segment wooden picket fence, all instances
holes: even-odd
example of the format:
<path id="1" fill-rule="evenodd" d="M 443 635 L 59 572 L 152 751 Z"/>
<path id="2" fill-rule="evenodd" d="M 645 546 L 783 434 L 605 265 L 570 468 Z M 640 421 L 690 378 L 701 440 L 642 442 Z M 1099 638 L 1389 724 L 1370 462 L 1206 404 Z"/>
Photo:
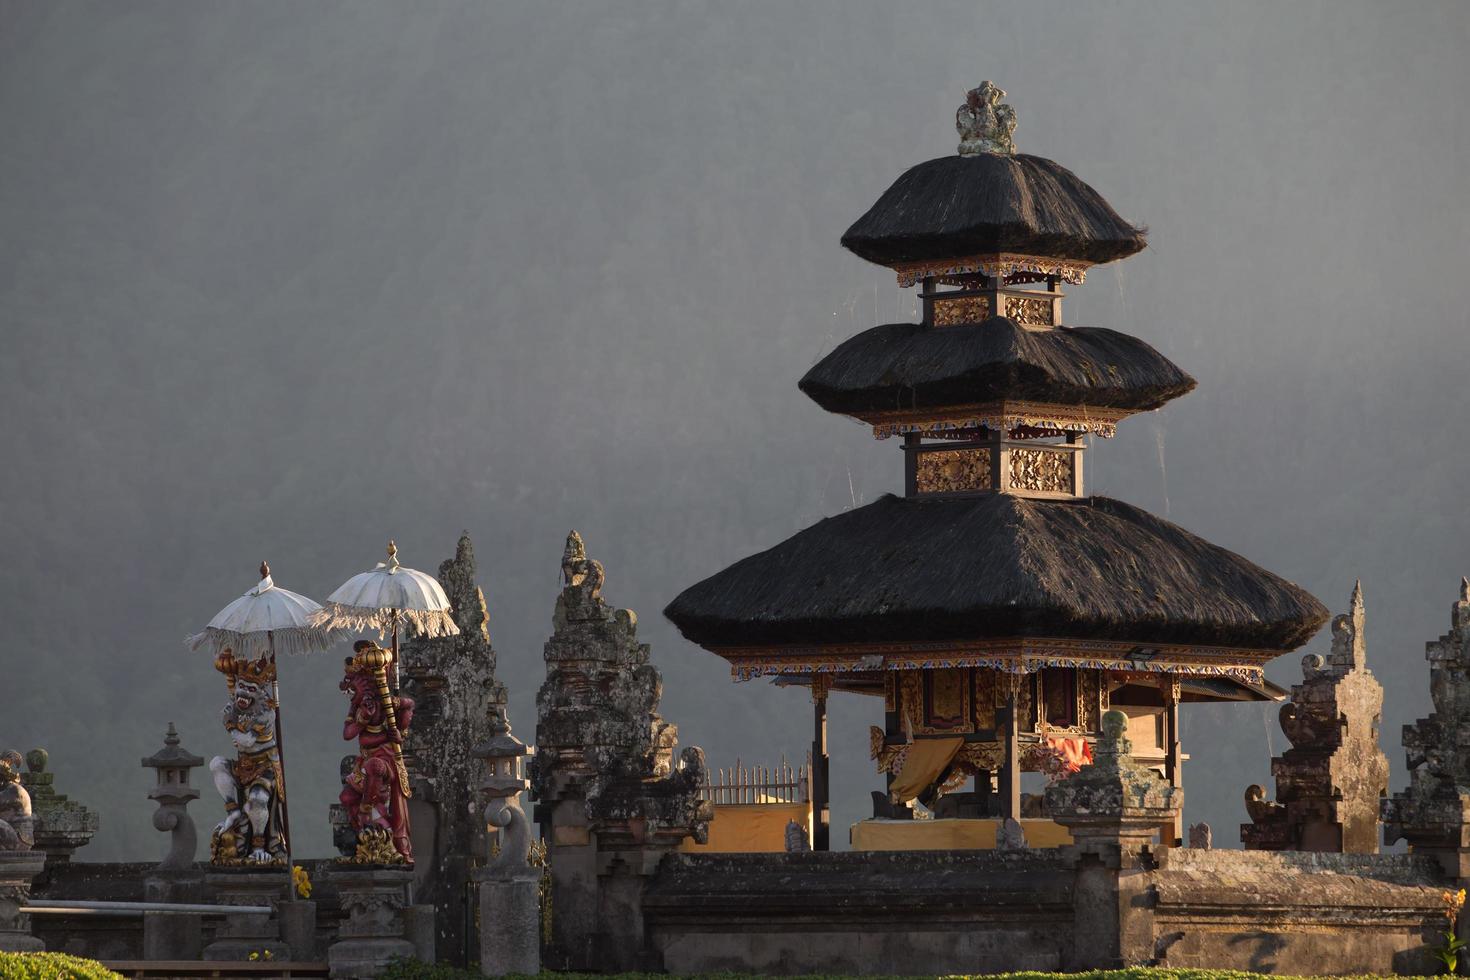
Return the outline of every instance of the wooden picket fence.
<path id="1" fill-rule="evenodd" d="M 733 767 L 713 769 L 701 791 L 702 798 L 717 805 L 798 803 L 809 802 L 810 796 L 811 758 L 809 753 L 806 762 L 794 767 L 783 757 L 777 766 L 746 766 L 738 759 Z"/>

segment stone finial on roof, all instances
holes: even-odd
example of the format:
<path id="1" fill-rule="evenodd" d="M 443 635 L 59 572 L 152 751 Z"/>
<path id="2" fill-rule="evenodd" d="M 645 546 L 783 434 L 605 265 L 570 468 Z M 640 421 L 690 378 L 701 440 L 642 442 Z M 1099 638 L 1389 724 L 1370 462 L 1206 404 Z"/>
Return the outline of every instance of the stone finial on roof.
<path id="1" fill-rule="evenodd" d="M 1365 609 L 1361 581 L 1355 584 L 1349 612 L 1335 617 L 1332 624 L 1332 648 L 1329 660 L 1331 666 L 1338 674 L 1366 666 L 1365 633 Z"/>
<path id="2" fill-rule="evenodd" d="M 961 137 L 958 149 L 959 156 L 973 156 L 983 153 L 1011 155 L 1015 153 L 1012 134 L 1016 126 L 1016 117 L 1012 106 L 999 102 L 1007 93 L 987 79 L 967 93 L 966 102 L 956 112 L 956 127 Z"/>

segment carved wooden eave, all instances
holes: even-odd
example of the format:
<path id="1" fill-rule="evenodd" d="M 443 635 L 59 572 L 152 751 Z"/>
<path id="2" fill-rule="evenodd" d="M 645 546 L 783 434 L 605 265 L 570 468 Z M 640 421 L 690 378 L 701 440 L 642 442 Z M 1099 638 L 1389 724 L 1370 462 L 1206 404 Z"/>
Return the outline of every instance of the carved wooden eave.
<path id="1" fill-rule="evenodd" d="M 1021 401 L 1001 401 L 982 404 L 903 409 L 855 414 L 854 417 L 872 426 L 875 438 L 881 439 L 912 433 L 938 438 L 951 434 L 969 436 L 977 429 L 982 428 L 1031 437 L 1054 437 L 1074 433 L 1110 438 L 1114 435 L 1118 421 L 1140 412 L 1135 410 L 1102 408 L 1079 405 L 1046 404 Z"/>
<path id="2" fill-rule="evenodd" d="M 711 647 L 711 651 L 730 662 L 733 679 L 743 681 L 769 676 L 972 667 L 986 667 L 1010 673 L 1032 673 L 1047 667 L 1081 667 L 1143 675 L 1170 674 L 1233 677 L 1258 686 L 1264 683 L 1263 665 L 1280 655 L 1280 651 L 1191 645 L 1141 645 L 1124 642 L 1035 637 L 928 643 L 875 643 L 815 646 Z"/>
<path id="3" fill-rule="evenodd" d="M 988 253 L 942 259 L 899 263 L 892 265 L 900 288 L 911 287 L 929 277 L 943 284 L 961 286 L 970 285 L 966 277 L 977 273 L 1011 282 L 1035 281 L 1032 277 L 1053 277 L 1070 284 L 1081 284 L 1093 263 L 1079 260 L 1011 253 Z"/>

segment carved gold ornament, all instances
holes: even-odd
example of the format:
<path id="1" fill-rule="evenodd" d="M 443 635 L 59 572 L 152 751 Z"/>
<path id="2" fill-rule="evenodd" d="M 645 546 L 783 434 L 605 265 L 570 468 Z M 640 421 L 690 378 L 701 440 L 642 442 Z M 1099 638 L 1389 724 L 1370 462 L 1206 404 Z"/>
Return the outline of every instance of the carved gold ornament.
<path id="1" fill-rule="evenodd" d="M 1016 448 L 1009 451 L 1010 461 L 1009 488 L 1033 492 L 1072 494 L 1074 461 L 1072 452 L 1060 452 L 1041 449 L 1024 449 Z"/>
<path id="2" fill-rule="evenodd" d="M 343 863 L 382 865 L 407 864 L 406 860 L 394 845 L 392 838 L 387 830 L 379 827 L 370 827 L 362 830 L 358 836 L 358 841 L 354 855 L 350 858 L 339 859 Z"/>
<path id="3" fill-rule="evenodd" d="M 991 317 L 990 297 L 986 296 L 966 296 L 948 299 L 934 299 L 931 319 L 935 326 L 948 326 L 979 323 Z"/>
<path id="4" fill-rule="evenodd" d="M 916 489 L 920 493 L 943 493 L 993 489 L 992 458 L 990 448 L 945 450 L 918 453 L 915 462 Z"/>
<path id="5" fill-rule="evenodd" d="M 1022 325 L 1053 326 L 1053 304 L 1051 299 L 1029 298 L 1011 295 L 1005 297 L 1005 306 L 1006 316 Z"/>

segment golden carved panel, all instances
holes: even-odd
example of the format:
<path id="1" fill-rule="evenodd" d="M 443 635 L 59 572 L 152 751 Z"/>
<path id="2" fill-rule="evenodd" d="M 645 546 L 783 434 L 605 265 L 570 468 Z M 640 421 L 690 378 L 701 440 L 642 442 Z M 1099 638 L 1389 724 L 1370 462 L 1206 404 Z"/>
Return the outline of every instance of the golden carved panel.
<path id="1" fill-rule="evenodd" d="M 1014 296 L 1006 296 L 1005 301 L 1006 316 L 1023 325 L 1053 326 L 1053 305 L 1050 299 L 1031 298 Z"/>
<path id="2" fill-rule="evenodd" d="M 1015 448 L 1010 450 L 1009 489 L 1037 492 L 1073 493 L 1074 453 L 1037 448 Z"/>
<path id="3" fill-rule="evenodd" d="M 941 493 L 993 489 L 991 449 L 986 448 L 932 451 L 919 453 L 914 464 L 917 493 Z"/>
<path id="4" fill-rule="evenodd" d="M 993 668 L 974 668 L 974 698 L 975 726 L 977 730 L 994 730 L 996 724 L 997 688 L 997 674 Z"/>
<path id="5" fill-rule="evenodd" d="M 1104 695 L 1101 680 L 1101 670 L 1081 668 L 1078 674 L 1078 715 L 1080 728 L 1088 732 L 1100 731 L 1100 719 Z"/>
<path id="6" fill-rule="evenodd" d="M 898 673 L 899 712 L 909 733 L 917 732 L 923 724 L 923 684 L 920 670 L 907 670 Z"/>
<path id="7" fill-rule="evenodd" d="M 902 671 L 897 673 L 898 701 L 903 723 L 910 734 L 925 735 L 966 734 L 974 731 L 970 668 L 940 668 Z"/>
<path id="8" fill-rule="evenodd" d="M 991 317 L 990 297 L 986 296 L 968 296 L 949 299 L 936 299 L 933 304 L 932 314 L 934 326 L 946 326 L 978 323 Z"/>
<path id="9" fill-rule="evenodd" d="M 971 708 L 972 691 L 969 668 L 940 668 L 924 671 L 926 699 L 924 717 L 924 733 L 968 733 L 974 730 Z"/>

